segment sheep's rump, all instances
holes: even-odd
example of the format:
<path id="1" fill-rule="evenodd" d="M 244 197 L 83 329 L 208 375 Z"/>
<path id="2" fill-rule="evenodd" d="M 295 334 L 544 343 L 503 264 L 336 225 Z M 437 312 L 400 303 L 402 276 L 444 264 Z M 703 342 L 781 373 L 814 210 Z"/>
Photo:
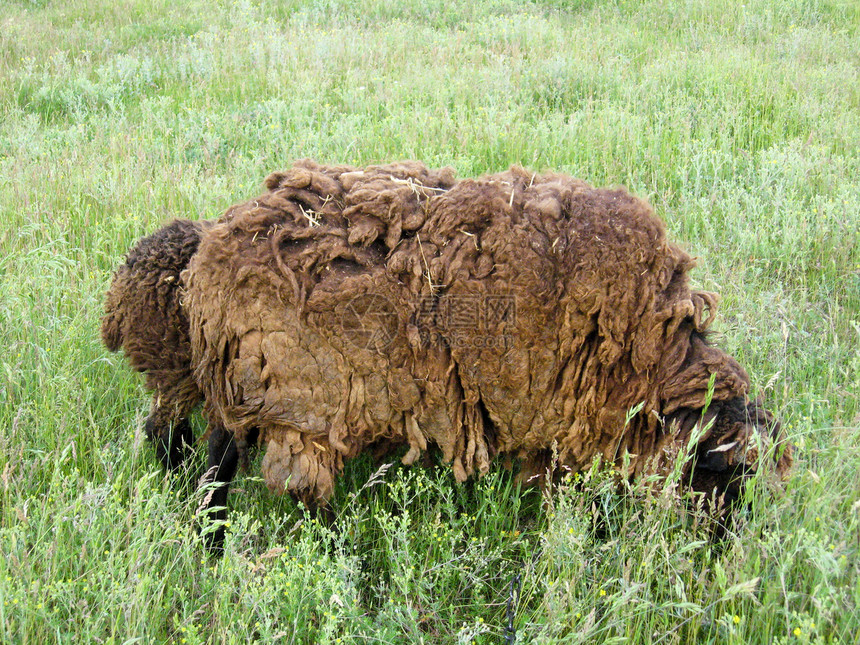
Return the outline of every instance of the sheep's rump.
<path id="1" fill-rule="evenodd" d="M 412 162 L 358 169 L 303 161 L 267 179 L 268 193 L 231 209 L 206 233 L 184 276 L 195 375 L 207 398 L 208 412 L 235 434 L 239 446 L 253 430 L 266 447 L 262 468 L 270 488 L 319 499 L 327 498 L 343 462 L 377 440 L 409 445 L 404 461 L 412 463 L 431 442 L 437 444 L 459 480 L 486 472 L 493 457 L 510 454 L 538 468 L 552 448 L 561 464 L 576 470 L 589 465 L 596 455 L 619 462 L 627 452 L 633 472 L 640 472 L 672 442 L 686 442 L 711 387 L 715 403 L 745 396 L 749 377 L 731 357 L 706 343 L 703 334 L 715 312 L 716 294 L 690 290 L 687 273 L 695 261 L 665 238 L 665 227 L 647 204 L 621 190 L 600 190 L 564 175 L 531 173 L 517 167 L 500 174 L 455 181 L 451 169 L 433 170 Z M 726 459 L 742 462 L 750 430 L 740 423 L 717 439 Z M 628 411 L 639 403 L 642 409 L 627 421 Z M 674 415 L 671 429 L 662 419 Z"/>
<path id="2" fill-rule="evenodd" d="M 131 366 L 138 371 L 146 373 L 147 387 L 159 397 L 177 402 L 178 407 L 191 408 L 199 397 L 191 368 L 191 347 L 186 316 L 181 303 L 181 273 L 197 250 L 201 235 L 212 223 L 175 220 L 153 234 L 139 240 L 115 273 L 109 290 L 106 295 L 105 314 L 101 323 L 101 337 L 106 347 L 113 353 L 122 348 Z"/>

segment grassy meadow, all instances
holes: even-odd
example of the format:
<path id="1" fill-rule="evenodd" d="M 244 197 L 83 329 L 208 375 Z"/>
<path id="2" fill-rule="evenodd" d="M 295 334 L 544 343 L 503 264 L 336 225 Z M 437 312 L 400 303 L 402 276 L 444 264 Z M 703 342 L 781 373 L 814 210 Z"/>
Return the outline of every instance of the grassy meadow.
<path id="1" fill-rule="evenodd" d="M 262 0 L 169 2 L 165 0 L 0 0 L 0 491 L 0 642 L 139 643 L 856 643 L 860 625 L 860 6 L 855 0 L 469 0 Z M 636 484 L 624 495 L 599 468 L 559 486 L 545 502 L 500 466 L 481 480 L 458 486 L 447 468 L 381 467 L 365 458 L 349 465 L 334 498 L 335 525 L 321 526 L 288 499 L 271 495 L 253 471 L 237 477 L 224 557 L 208 558 L 192 525 L 201 495 L 186 484 L 202 471 L 204 447 L 182 478 L 163 474 L 141 432 L 150 403 L 139 376 L 101 346 L 97 327 L 111 274 L 134 241 L 174 217 L 211 218 L 259 191 L 266 174 L 303 157 L 362 165 L 405 158 L 454 167 L 461 178 L 515 165 L 564 171 L 598 185 L 621 185 L 652 202 L 676 239 L 700 259 L 693 283 L 722 294 L 717 341 L 740 360 L 798 448 L 795 471 L 782 488 L 764 475 L 749 489 L 740 524 L 722 543 L 711 543 L 703 521 L 677 501 L 670 481 L 661 493 L 646 496 Z"/>

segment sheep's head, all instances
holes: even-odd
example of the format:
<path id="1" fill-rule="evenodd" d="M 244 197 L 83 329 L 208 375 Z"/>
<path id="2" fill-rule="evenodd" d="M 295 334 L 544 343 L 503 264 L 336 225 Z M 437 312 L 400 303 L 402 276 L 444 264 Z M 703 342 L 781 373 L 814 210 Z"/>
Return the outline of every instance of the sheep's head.
<path id="1" fill-rule="evenodd" d="M 705 415 L 705 423 L 712 423 L 705 437 L 699 445 L 690 476 L 690 485 L 693 490 L 711 495 L 715 492 L 724 499 L 727 504 L 733 502 L 741 495 L 743 483 L 761 468 L 773 471 L 781 478 L 786 476 L 792 464 L 792 447 L 785 439 L 781 426 L 772 413 L 763 407 L 759 401 L 749 402 L 743 397 L 736 397 L 730 400 L 713 403 Z"/>

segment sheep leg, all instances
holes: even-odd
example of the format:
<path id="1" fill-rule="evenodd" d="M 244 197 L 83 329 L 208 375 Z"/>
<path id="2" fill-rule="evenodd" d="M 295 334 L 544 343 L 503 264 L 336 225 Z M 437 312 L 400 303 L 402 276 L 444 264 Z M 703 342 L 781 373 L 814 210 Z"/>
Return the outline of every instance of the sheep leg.
<path id="1" fill-rule="evenodd" d="M 219 424 L 213 424 L 209 438 L 207 471 L 200 484 L 213 486 L 206 496 L 200 510 L 200 514 L 205 517 L 205 522 L 215 522 L 215 528 L 206 534 L 205 540 L 210 551 L 221 552 L 225 533 L 224 523 L 227 517 L 227 500 L 230 484 L 236 473 L 239 461 L 239 451 L 232 433 Z"/>
<path id="2" fill-rule="evenodd" d="M 147 437 L 154 445 L 157 458 L 167 471 L 174 472 L 180 467 L 190 453 L 193 440 L 193 434 L 191 426 L 186 414 L 180 410 L 180 406 L 161 402 L 157 396 L 153 401 L 151 412 L 145 424 L 145 432 Z"/>

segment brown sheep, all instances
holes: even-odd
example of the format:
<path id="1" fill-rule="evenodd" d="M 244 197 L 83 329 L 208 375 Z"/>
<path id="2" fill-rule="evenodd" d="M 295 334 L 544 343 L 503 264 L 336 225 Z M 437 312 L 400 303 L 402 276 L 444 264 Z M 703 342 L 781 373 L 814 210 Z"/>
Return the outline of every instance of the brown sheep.
<path id="1" fill-rule="evenodd" d="M 191 345 L 187 317 L 181 301 L 184 285 L 181 274 L 196 251 L 203 234 L 213 223 L 176 220 L 154 233 L 140 240 L 129 253 L 125 263 L 116 271 L 106 297 L 105 313 L 101 326 L 102 341 L 111 352 L 122 349 L 133 368 L 146 374 L 146 386 L 153 394 L 150 413 L 145 424 L 145 434 L 154 445 L 157 458 L 168 471 L 177 471 L 189 455 L 194 439 L 188 416 L 204 398 L 195 380 L 191 362 Z M 239 455 L 232 437 L 217 422 L 209 428 L 209 480 L 229 483 L 236 471 Z M 209 518 L 216 520 L 226 518 L 226 485 L 214 488 L 208 498 Z M 219 527 L 208 535 L 209 545 L 218 546 L 223 538 L 223 528 Z"/>
<path id="2" fill-rule="evenodd" d="M 184 461 L 193 438 L 188 416 L 202 398 L 191 369 L 191 345 L 188 329 L 188 321 L 181 303 L 182 284 L 181 273 L 197 249 L 202 233 L 211 223 L 176 220 L 155 233 L 140 240 L 127 256 L 126 263 L 116 271 L 106 298 L 105 314 L 102 320 L 101 331 L 102 340 L 110 351 L 123 350 L 132 367 L 146 374 L 146 387 L 153 392 L 151 411 L 145 426 L 147 437 L 154 443 L 158 458 L 167 470 L 175 470 Z"/>
<path id="3" fill-rule="evenodd" d="M 629 468 L 629 475 L 672 470 L 671 451 L 691 446 L 696 457 L 685 464 L 685 480 L 693 490 L 736 498 L 744 480 L 761 466 L 764 454 L 783 475 L 791 465 L 791 450 L 769 412 L 748 400 L 749 377 L 734 359 L 709 343 L 705 333 L 715 314 L 717 295 L 690 289 L 687 275 L 695 260 L 665 238 L 665 228 L 646 203 L 621 190 L 602 190 L 562 175 L 532 173 L 516 167 L 507 172 L 456 182 L 450 169 L 432 170 L 413 162 L 365 168 L 321 166 L 306 160 L 266 179 L 267 193 L 233 208 L 206 232 L 183 274 L 194 376 L 207 401 L 205 414 L 219 437 L 210 453 L 210 465 L 223 464 L 221 501 L 237 460 L 250 444 L 263 445 L 262 473 L 271 490 L 290 493 L 312 505 L 328 499 L 344 462 L 376 443 L 409 446 L 402 461 L 412 464 L 431 443 L 439 447 L 457 480 L 486 473 L 494 458 L 520 458 L 525 477 L 547 471 L 555 454 L 558 466 L 578 472 L 598 457 Z"/>

